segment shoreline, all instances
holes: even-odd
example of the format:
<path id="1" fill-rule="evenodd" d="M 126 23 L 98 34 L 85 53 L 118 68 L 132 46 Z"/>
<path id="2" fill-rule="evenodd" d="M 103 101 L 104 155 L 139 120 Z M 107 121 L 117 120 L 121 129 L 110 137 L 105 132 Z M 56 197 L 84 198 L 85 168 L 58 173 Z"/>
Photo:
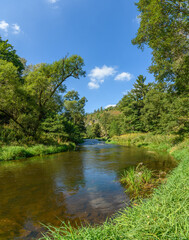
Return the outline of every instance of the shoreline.
<path id="1" fill-rule="evenodd" d="M 111 138 L 116 144 L 133 145 L 146 148 L 150 150 L 160 151 L 165 151 L 171 154 L 179 164 L 169 175 L 166 183 L 159 186 L 154 192 L 150 198 L 144 200 L 139 204 L 130 208 L 126 208 L 122 210 L 113 218 L 101 225 L 94 227 L 89 226 L 76 229 L 70 226 L 64 226 L 61 228 L 49 228 L 49 236 L 42 239 L 98 239 L 104 240 L 109 239 L 129 239 L 133 240 L 142 239 L 148 239 L 152 240 L 159 239 L 189 239 L 189 160 L 189 140 L 187 139 L 179 140 L 178 136 L 168 135 L 162 135 L 142 134 L 134 133 Z"/>

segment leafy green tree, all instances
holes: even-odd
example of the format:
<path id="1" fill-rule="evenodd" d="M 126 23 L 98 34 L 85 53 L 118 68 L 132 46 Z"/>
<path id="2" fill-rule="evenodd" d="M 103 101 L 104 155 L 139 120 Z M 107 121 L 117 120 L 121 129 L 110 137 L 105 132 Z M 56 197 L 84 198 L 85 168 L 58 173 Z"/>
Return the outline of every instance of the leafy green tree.
<path id="1" fill-rule="evenodd" d="M 81 133 L 84 132 L 85 132 L 85 125 L 84 118 L 85 112 L 84 108 L 87 101 L 88 100 L 84 97 L 83 96 L 80 100 L 78 92 L 73 90 L 74 91 L 69 91 L 64 97 L 64 103 L 65 115 L 68 120 L 73 122 L 75 126 L 76 125 L 77 125 Z"/>
<path id="2" fill-rule="evenodd" d="M 85 71 L 82 69 L 84 65 L 83 59 L 76 55 L 70 56 L 72 57 L 62 59 L 51 64 L 39 64 L 33 67 L 33 69 L 24 77 L 24 81 L 21 81 L 17 72 L 17 68 L 11 63 L 1 59 L 0 66 L 0 83 L 1 87 L 0 102 L 0 112 L 10 118 L 10 120 L 14 122 L 15 128 L 19 128 L 25 135 L 33 137 L 34 139 L 38 139 L 41 132 L 41 124 L 44 120 L 49 112 L 56 113 L 60 111 L 63 107 L 63 94 L 65 91 L 64 83 L 67 78 L 73 77 L 78 79 L 82 76 L 85 76 Z"/>
<path id="3" fill-rule="evenodd" d="M 104 132 L 104 135 L 107 136 L 108 136 L 109 128 L 111 120 L 111 118 L 110 113 L 106 112 L 106 110 L 104 110 L 104 111 L 101 115 L 100 119 L 99 120 L 102 128 Z"/>
<path id="4" fill-rule="evenodd" d="M 95 137 L 95 135 L 93 131 L 93 126 L 91 125 L 87 125 L 86 128 L 86 137 L 90 139 L 94 139 Z"/>
<path id="5" fill-rule="evenodd" d="M 120 135 L 121 131 L 120 130 L 119 122 L 115 120 L 113 120 L 110 125 L 110 128 L 109 133 L 110 137 L 116 136 Z"/>
<path id="6" fill-rule="evenodd" d="M 68 120 L 65 116 L 64 114 L 55 114 L 57 115 L 49 116 L 42 122 L 42 127 L 41 125 L 42 130 L 41 135 L 41 139 L 43 142 L 50 143 L 58 143 L 70 141 L 73 142 L 80 142 L 82 138 L 82 133 L 79 128 L 79 126 L 73 123 L 73 121 Z"/>
<path id="7" fill-rule="evenodd" d="M 152 65 L 149 69 L 151 73 L 154 73 L 157 81 L 161 82 L 165 80 L 172 84 L 172 89 L 177 91 L 180 95 L 180 93 L 189 91 L 189 53 L 188 55 L 189 49 L 189 14 L 188 1 L 184 0 L 140 0 L 136 4 L 140 13 L 140 26 L 138 30 L 136 38 L 131 41 L 139 47 L 139 48 L 143 49 L 145 44 L 149 46 L 153 51 Z"/>
<path id="8" fill-rule="evenodd" d="M 141 121 L 143 122 L 144 126 L 144 130 L 148 132 L 149 131 L 157 131 L 162 132 L 162 130 L 160 126 L 160 123 L 163 113 L 169 111 L 169 107 L 170 103 L 169 99 L 167 99 L 167 94 L 164 90 L 164 85 L 160 84 L 156 85 L 153 85 L 146 95 L 146 96 L 143 103 L 144 103 L 144 106 L 141 112 Z"/>
<path id="9" fill-rule="evenodd" d="M 5 117 L 7 123 L 8 123 L 10 119 L 15 123 L 21 128 L 25 130 L 24 126 L 19 120 L 19 112 L 22 111 L 23 102 L 24 98 L 24 95 L 21 82 L 17 71 L 17 67 L 13 65 L 13 63 L 0 59 L 0 109 L 1 117 L 3 118 Z"/>
<path id="10" fill-rule="evenodd" d="M 164 102 L 164 107 L 165 111 L 162 112 L 160 121 L 159 125 L 162 132 L 170 132 L 176 134 L 182 135 L 183 136 L 188 134 L 189 132 L 189 103 L 188 98 L 189 100 L 189 95 L 187 94 L 176 96 L 168 95 L 168 93 L 166 97 L 167 99 L 167 106 L 165 109 L 166 104 Z"/>
<path id="11" fill-rule="evenodd" d="M 93 132 L 94 136 L 98 138 L 101 137 L 101 128 L 99 123 L 95 123 L 93 127 Z"/>
<path id="12" fill-rule="evenodd" d="M 4 42 L 0 36 L 0 59 L 5 60 L 8 62 L 14 63 L 13 64 L 17 69 L 19 74 L 21 75 L 22 71 L 24 70 L 24 66 L 20 58 L 16 53 L 16 49 L 15 51 L 13 47 L 9 42 L 8 44 L 8 40 L 5 41 Z"/>

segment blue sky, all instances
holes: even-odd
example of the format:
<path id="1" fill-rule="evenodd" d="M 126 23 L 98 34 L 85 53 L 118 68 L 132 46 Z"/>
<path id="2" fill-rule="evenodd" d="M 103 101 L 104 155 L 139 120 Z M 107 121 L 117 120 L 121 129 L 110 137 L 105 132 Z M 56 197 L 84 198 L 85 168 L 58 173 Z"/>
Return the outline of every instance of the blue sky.
<path id="1" fill-rule="evenodd" d="M 124 93 L 131 89 L 134 82 L 139 74 L 145 75 L 148 81 L 152 81 L 154 77 L 148 73 L 147 69 L 151 63 L 151 51 L 147 48 L 143 52 L 131 44 L 131 40 L 135 37 L 139 26 L 139 22 L 137 18 L 138 14 L 134 1 L 128 0 L 44 0 L 0 0 L 0 34 L 3 39 L 8 39 L 17 51 L 18 55 L 25 58 L 29 64 L 35 64 L 43 62 L 50 63 L 63 57 L 68 53 L 69 55 L 76 54 L 80 55 L 85 61 L 86 78 L 78 79 L 68 79 L 66 83 L 67 90 L 74 90 L 78 91 L 81 97 L 84 96 L 89 100 L 86 106 L 86 112 L 91 112 L 95 109 L 118 103 Z"/>

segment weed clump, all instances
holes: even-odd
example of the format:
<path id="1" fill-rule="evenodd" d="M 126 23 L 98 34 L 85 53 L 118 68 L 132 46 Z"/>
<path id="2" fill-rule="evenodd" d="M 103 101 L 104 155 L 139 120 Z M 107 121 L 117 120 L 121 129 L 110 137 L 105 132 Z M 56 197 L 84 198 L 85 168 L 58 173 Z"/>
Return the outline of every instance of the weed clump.
<path id="1" fill-rule="evenodd" d="M 126 192 L 130 193 L 131 197 L 131 199 L 137 199 L 141 197 L 148 197 L 152 193 L 153 189 L 154 188 L 158 186 L 160 182 L 164 181 L 166 173 L 162 175 L 162 173 L 155 174 L 155 172 L 154 172 L 143 165 L 143 163 L 139 163 L 137 167 L 132 167 L 124 171 L 121 176 L 120 181 L 126 188 Z"/>

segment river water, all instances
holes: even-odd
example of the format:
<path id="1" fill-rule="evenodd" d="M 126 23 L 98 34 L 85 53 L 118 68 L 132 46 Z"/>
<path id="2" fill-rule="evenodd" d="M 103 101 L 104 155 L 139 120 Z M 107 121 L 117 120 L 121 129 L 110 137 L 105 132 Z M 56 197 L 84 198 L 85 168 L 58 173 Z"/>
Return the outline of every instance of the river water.
<path id="1" fill-rule="evenodd" d="M 34 239 L 41 237 L 40 232 L 45 231 L 44 227 L 40 224 L 51 224 L 55 226 L 60 226 L 61 221 L 70 221 L 72 225 L 89 223 L 92 224 L 101 223 L 125 206 L 129 204 L 129 196 L 125 193 L 125 189 L 121 185 L 118 180 L 120 175 L 123 170 L 131 166 L 135 166 L 139 163 L 142 162 L 152 170 L 158 170 L 167 171 L 177 165 L 169 155 L 161 154 L 134 147 L 126 147 L 115 145 L 110 145 L 98 140 L 87 140 L 75 151 L 15 161 L 3 162 L 0 163 L 0 239 L 4 240 L 15 239 L 21 240 Z"/>

